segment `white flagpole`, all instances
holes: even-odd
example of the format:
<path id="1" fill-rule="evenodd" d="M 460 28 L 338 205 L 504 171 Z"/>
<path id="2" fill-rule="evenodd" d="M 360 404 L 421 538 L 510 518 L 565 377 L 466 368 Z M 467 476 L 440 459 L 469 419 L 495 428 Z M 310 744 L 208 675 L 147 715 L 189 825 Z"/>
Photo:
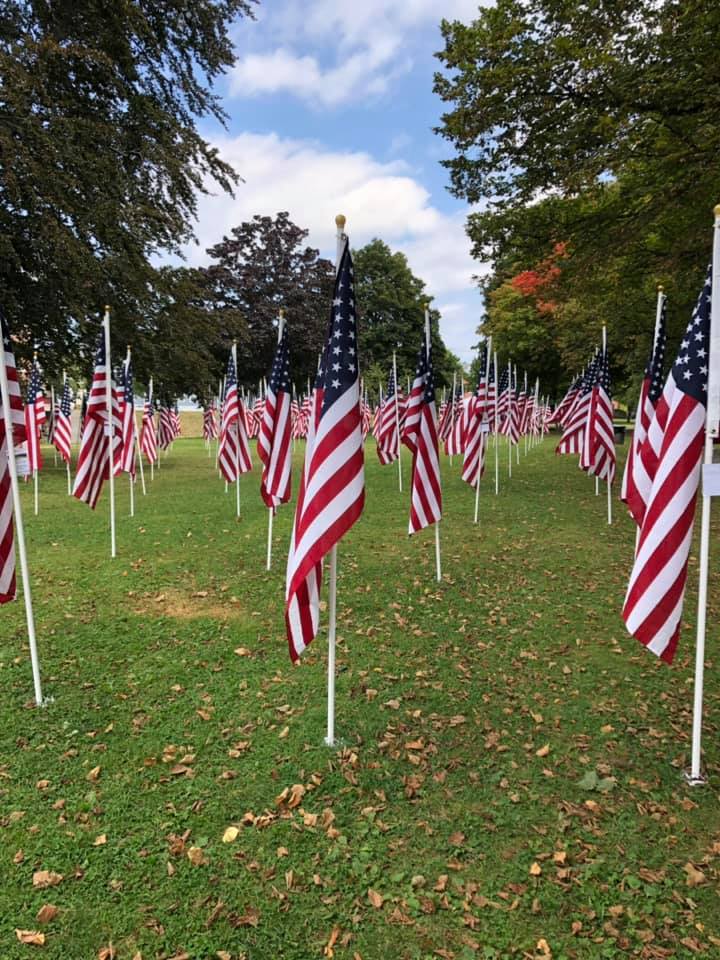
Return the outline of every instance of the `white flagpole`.
<path id="1" fill-rule="evenodd" d="M 499 493 L 499 465 L 498 442 L 498 430 L 499 426 L 498 415 L 499 386 L 497 352 L 493 352 L 493 360 L 495 383 L 495 404 L 493 421 L 494 427 L 495 483 L 495 491 L 496 497 Z"/>
<path id="2" fill-rule="evenodd" d="M 142 458 L 142 453 L 140 447 L 139 437 L 137 429 L 137 422 L 135 422 L 135 440 L 136 454 L 138 459 L 139 469 L 141 480 L 141 484 L 143 496 L 146 496 L 146 487 L 144 475 L 144 470 Z"/>
<path id="3" fill-rule="evenodd" d="M 529 403 L 528 388 L 527 372 L 525 369 L 524 374 L 524 382 L 525 404 L 525 409 L 527 409 L 528 401 Z M 527 456 L 528 450 L 528 436 L 527 429 L 524 433 L 524 455 Z M 524 415 L 524 410 L 523 413 L 523 419 L 527 420 Z"/>
<path id="4" fill-rule="evenodd" d="M 456 386 L 457 374 L 454 370 L 453 377 L 453 385 L 451 399 L 451 413 L 450 411 L 451 424 L 449 436 L 450 438 L 450 449 L 453 450 L 454 438 L 455 404 Z M 449 460 L 451 468 L 453 465 L 453 454 L 450 453 Z"/>
<path id="5" fill-rule="evenodd" d="M 327 702 L 328 711 L 326 745 L 335 746 L 335 685 L 336 663 L 336 617 L 337 595 L 337 543 L 330 550 L 328 603 L 329 607 L 328 632 L 328 679 Z M 336 227 L 336 275 L 338 271 L 344 249 L 346 217 L 340 214 L 335 217 Z"/>
<path id="6" fill-rule="evenodd" d="M 111 540 L 111 558 L 116 558 L 115 492 L 114 483 L 114 464 L 113 460 L 114 436 L 114 427 L 112 415 L 112 375 L 110 329 L 110 307 L 106 305 L 103 321 L 105 350 L 106 380 L 106 421 L 108 452 L 110 516 Z"/>
<path id="7" fill-rule="evenodd" d="M 274 511 L 272 507 L 268 507 L 268 527 L 267 546 L 266 569 L 268 572 L 271 568 L 272 548 L 272 539 L 273 517 Z M 285 320 L 284 317 L 284 309 L 280 307 L 278 319 L 278 345 L 282 337 Z M 265 406 L 267 406 L 267 389 L 266 387 L 265 398 Z"/>
<path id="8" fill-rule="evenodd" d="M 54 386 L 51 384 L 51 421 L 54 429 L 56 420 L 55 395 Z M 53 448 L 54 466 L 57 467 L 57 449 L 53 442 Z M 52 441 L 52 436 L 49 436 L 49 440 Z"/>
<path id="9" fill-rule="evenodd" d="M 71 406 L 70 432 L 69 445 L 69 458 L 66 462 L 67 485 L 68 491 L 68 496 L 72 495 L 71 473 L 70 468 L 70 461 L 72 454 L 72 404 Z M 66 373 L 63 369 L 63 393 L 66 383 Z"/>
<path id="10" fill-rule="evenodd" d="M 439 583 L 442 579 L 441 561 L 440 538 L 440 530 L 439 532 L 440 519 L 434 524 L 435 532 L 436 577 Z M 431 335 L 429 305 L 425 306 L 425 332 L 426 358 L 429 358 L 431 345 Z M 452 400 L 454 406 L 454 388 Z M 454 374 L 454 387 L 455 383 L 456 374 Z"/>
<path id="11" fill-rule="evenodd" d="M 475 499 L 474 523 L 477 524 L 479 515 L 479 498 L 481 474 L 485 449 L 485 442 L 486 434 L 482 432 L 482 425 L 486 418 L 487 403 L 487 399 L 489 392 L 489 377 L 490 355 L 492 343 L 492 337 L 490 337 L 487 344 L 486 353 L 485 386 L 485 408 L 483 411 L 483 417 L 481 421 L 481 427 L 478 470 L 476 482 Z M 487 420 L 489 426 L 489 416 Z"/>
<path id="12" fill-rule="evenodd" d="M 515 366 L 514 371 L 514 393 L 516 406 L 516 410 L 518 410 L 517 406 L 518 386 L 517 370 L 517 366 Z M 518 435 L 518 440 L 516 444 L 516 461 L 519 466 L 520 461 L 519 437 Z M 518 432 L 520 425 L 518 417 Z"/>
<path id="13" fill-rule="evenodd" d="M 399 399 L 398 400 L 399 384 L 397 374 L 396 352 L 393 350 L 393 375 L 395 387 L 395 414 L 398 448 L 398 472 L 399 492 L 403 491 L 402 476 L 402 463 L 401 456 L 402 446 L 400 434 Z"/>
<path id="14" fill-rule="evenodd" d="M 38 471 L 36 468 L 33 472 L 34 500 L 34 513 L 36 517 L 39 513 L 39 488 Z M 38 440 L 38 446 L 39 444 L 39 438 Z"/>
<path id="15" fill-rule="evenodd" d="M 130 517 L 135 517 L 134 483 L 134 479 L 131 473 L 128 473 L 130 500 Z M 127 377 L 127 371 L 130 363 L 131 349 L 128 344 L 126 356 L 124 363 L 124 376 Z"/>
<path id="16" fill-rule="evenodd" d="M 700 558 L 693 709 L 691 767 L 685 776 L 690 785 L 701 785 L 706 782 L 701 770 L 702 748 L 702 717 L 704 693 L 704 670 L 709 561 L 711 498 L 706 492 L 703 484 L 701 523 Z M 714 208 L 713 258 L 712 275 L 710 336 L 708 374 L 706 426 L 704 456 L 704 465 L 710 465 L 713 461 L 713 442 L 720 434 L 720 204 Z"/>
<path id="17" fill-rule="evenodd" d="M 17 547 L 20 564 L 29 643 L 36 706 L 41 706 L 43 702 L 39 662 L 37 648 L 30 582 L 26 551 L 22 513 L 15 458 L 12 417 L 6 366 L 6 356 L 5 345 L 0 334 L 0 396 L 2 400 L 2 412 L 5 422 L 6 449 L 12 496 Z"/>
<path id="18" fill-rule="evenodd" d="M 235 468 L 236 472 L 236 479 L 235 483 L 236 493 L 236 517 L 240 519 L 240 481 L 239 458 L 240 427 L 239 422 L 240 412 L 238 409 L 238 420 L 236 424 Z M 236 345 L 236 341 L 233 341 L 232 352 L 236 378 L 236 387 L 238 399 L 238 406 L 242 402 L 241 398 L 239 385 L 237 384 L 238 376 Z"/>
<path id="19" fill-rule="evenodd" d="M 512 366 L 510 360 L 508 363 L 508 394 L 507 417 L 510 422 L 511 408 L 513 388 L 512 373 Z M 509 463 L 509 478 L 512 478 L 512 448 L 510 430 L 508 430 L 507 438 Z"/>
<path id="20" fill-rule="evenodd" d="M 607 492 L 607 503 L 608 525 L 612 525 L 612 499 L 610 473 L 609 469 L 606 480 Z M 607 357 L 607 333 L 606 326 L 603 324 L 602 331 L 602 337 L 603 353 L 606 359 Z"/>

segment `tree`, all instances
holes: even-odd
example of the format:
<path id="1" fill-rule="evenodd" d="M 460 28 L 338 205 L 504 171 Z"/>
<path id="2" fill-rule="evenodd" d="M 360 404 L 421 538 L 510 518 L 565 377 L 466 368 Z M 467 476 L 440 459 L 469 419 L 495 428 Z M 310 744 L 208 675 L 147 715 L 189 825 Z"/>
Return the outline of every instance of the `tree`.
<path id="1" fill-rule="evenodd" d="M 448 107 L 438 131 L 455 146 L 456 155 L 448 161 L 452 193 L 473 203 L 483 200 L 483 210 L 473 213 L 467 222 L 475 256 L 495 265 L 489 287 L 496 287 L 547 257 L 556 241 L 565 241 L 569 253 L 557 286 L 558 334 L 565 376 L 572 372 L 569 357 L 587 353 L 603 320 L 612 327 L 611 346 L 621 380 L 631 382 L 644 362 L 653 325 L 655 285 L 660 281 L 669 289 L 671 330 L 680 330 L 701 285 L 710 247 L 710 213 L 720 172 L 720 68 L 715 53 L 720 7 L 697 0 L 593 0 L 589 5 L 579 0 L 499 0 L 469 25 L 444 22 L 442 28 L 446 48 L 438 55 L 446 70 L 436 75 L 434 88 Z"/>
<path id="2" fill-rule="evenodd" d="M 269 372 L 277 339 L 277 319 L 280 307 L 285 310 L 290 333 L 291 369 L 299 391 L 308 377 L 314 378 L 319 354 L 324 345 L 334 284 L 334 268 L 331 262 L 319 256 L 319 251 L 304 244 L 309 233 L 293 223 L 285 211 L 275 217 L 257 216 L 233 229 L 230 235 L 208 250 L 212 262 L 202 273 L 203 300 L 212 319 L 213 347 L 219 369 L 223 370 L 231 340 L 237 339 L 238 373 L 241 382 L 250 388 Z"/>
<path id="3" fill-rule="evenodd" d="M 20 338 L 19 353 L 38 341 L 47 370 L 55 375 L 82 344 L 87 350 L 98 329 L 93 317 L 105 302 L 114 306 L 115 330 L 123 343 L 152 302 L 158 278 L 151 259 L 159 253 L 176 253 L 191 236 L 198 195 L 214 184 L 229 192 L 238 177 L 198 132 L 195 121 L 204 117 L 225 118 L 212 83 L 234 63 L 229 27 L 239 17 L 252 16 L 252 0 L 149 0 L 100 4 L 86 0 L 6 0 L 0 20 L 0 153 L 4 170 L 0 187 L 0 300 Z"/>
<path id="4" fill-rule="evenodd" d="M 384 379 L 386 383 L 388 366 L 394 350 L 397 355 L 398 376 L 402 380 L 413 375 L 424 328 L 424 307 L 431 300 L 425 292 L 425 283 L 413 274 L 403 253 L 393 252 L 381 239 L 374 239 L 362 248 L 353 252 L 356 300 L 358 305 L 360 336 L 360 357 L 363 371 L 377 367 L 385 370 Z M 452 371 L 460 368 L 460 361 L 447 350 L 439 332 L 440 313 L 431 309 L 431 338 L 437 386 L 452 382 Z"/>

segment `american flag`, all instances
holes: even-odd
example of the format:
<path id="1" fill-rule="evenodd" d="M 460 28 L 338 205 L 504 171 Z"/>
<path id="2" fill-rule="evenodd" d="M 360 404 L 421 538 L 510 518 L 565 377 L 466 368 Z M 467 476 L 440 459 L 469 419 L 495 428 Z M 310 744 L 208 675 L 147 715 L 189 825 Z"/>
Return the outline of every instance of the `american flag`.
<path id="1" fill-rule="evenodd" d="M 49 444 L 54 444 L 54 433 L 56 422 L 57 413 L 56 408 L 56 404 L 54 388 L 51 387 L 51 393 L 50 406 L 46 421 L 46 435 Z"/>
<path id="2" fill-rule="evenodd" d="M 173 441 L 181 436 L 182 431 L 181 428 L 181 424 L 177 399 L 170 410 L 170 417 L 173 436 Z"/>
<path id="3" fill-rule="evenodd" d="M 485 446 L 489 420 L 488 387 L 488 353 L 487 347 L 480 353 L 479 362 L 478 377 L 475 391 L 468 404 L 468 419 L 465 440 L 465 445 L 462 478 L 465 482 L 475 487 L 484 471 Z"/>
<path id="4" fill-rule="evenodd" d="M 454 399 L 451 406 L 450 419 L 450 427 L 445 440 L 445 453 L 450 456 L 458 455 L 462 453 L 464 449 L 463 436 L 463 422 L 464 416 L 463 391 L 461 386 L 458 386 L 455 391 Z"/>
<path id="5" fill-rule="evenodd" d="M 366 394 L 361 397 L 360 403 L 361 415 L 361 424 L 363 440 L 364 441 L 369 433 L 372 419 L 372 412 Z"/>
<path id="6" fill-rule="evenodd" d="M 667 298 L 661 293 L 662 298 L 657 326 L 652 347 L 642 383 L 633 432 L 626 462 L 621 491 L 621 500 L 626 503 L 636 523 L 641 524 L 652 483 L 644 467 L 639 451 L 644 441 L 663 389 L 663 382 L 662 378 L 667 337 L 666 325 L 667 317 Z"/>
<path id="7" fill-rule="evenodd" d="M 261 481 L 261 495 L 267 507 L 275 509 L 279 504 L 288 502 L 291 494 L 291 464 L 292 458 L 291 421 L 291 385 L 289 367 L 289 351 L 288 328 L 285 324 L 278 343 L 268 384 L 258 436 L 258 455 L 263 465 Z"/>
<path id="8" fill-rule="evenodd" d="M 573 404 L 568 410 L 564 420 L 562 436 L 556 448 L 556 454 L 581 454 L 582 450 L 591 398 L 592 389 L 600 360 L 600 354 L 597 350 L 594 356 L 587 368 L 577 391 Z"/>
<path id="9" fill-rule="evenodd" d="M 582 451 L 579 465 L 590 474 L 613 483 L 616 466 L 616 455 L 614 441 L 613 409 L 611 397 L 608 351 L 604 348 L 601 354 L 591 392 Z"/>
<path id="10" fill-rule="evenodd" d="M 53 444 L 65 462 L 69 464 L 71 457 L 72 427 L 72 395 L 69 383 L 66 379 L 63 384 L 60 404 L 56 411 L 55 422 L 55 428 L 53 432 Z"/>
<path id="11" fill-rule="evenodd" d="M 135 473 L 135 455 L 136 433 L 132 362 L 129 353 L 121 371 L 121 387 L 122 391 L 120 400 L 121 420 L 121 445 L 119 459 L 119 470 L 127 473 L 134 477 Z"/>
<path id="12" fill-rule="evenodd" d="M 157 436 L 157 444 L 162 450 L 166 450 L 170 447 L 176 436 L 173 413 L 168 400 L 160 406 Z"/>
<path id="13" fill-rule="evenodd" d="M 564 427 L 564 421 L 568 413 L 571 409 L 574 403 L 584 375 L 574 377 L 566 393 L 549 418 L 548 425 L 557 423 Z"/>
<path id="14" fill-rule="evenodd" d="M 450 433 L 452 426 L 452 418 L 454 406 L 452 396 L 448 402 L 443 396 L 440 406 L 438 417 L 438 437 L 440 441 L 445 441 Z"/>
<path id="15" fill-rule="evenodd" d="M 111 376 L 106 356 L 104 334 L 101 330 L 96 347 L 93 378 L 88 399 L 85 419 L 80 444 L 76 474 L 72 494 L 78 499 L 88 504 L 94 509 L 99 498 L 104 480 L 109 478 L 108 439 L 106 432 L 107 416 L 106 397 L 107 377 Z M 116 405 L 116 392 L 111 378 L 113 450 L 113 469 L 116 463 L 121 437 L 119 411 Z"/>
<path id="16" fill-rule="evenodd" d="M 438 435 L 436 422 L 435 393 L 431 347 L 428 338 L 420 348 L 415 374 L 407 404 L 402 441 L 413 454 L 409 534 L 414 533 L 433 523 L 439 522 L 442 515 L 442 496 L 440 480 Z"/>
<path id="17" fill-rule="evenodd" d="M 326 341 L 316 379 L 306 447 L 305 463 L 301 477 L 287 567 L 286 594 L 286 626 L 291 659 L 296 660 L 317 634 L 319 626 L 319 606 L 323 559 L 357 521 L 363 509 L 365 496 L 364 463 L 360 410 L 358 343 L 352 260 L 346 237 L 336 276 L 334 296 Z"/>
<path id="18" fill-rule="evenodd" d="M 28 456 L 28 465 L 31 473 L 37 473 L 42 467 L 42 455 L 40 445 L 40 435 L 41 425 L 45 418 L 44 404 L 40 376 L 40 370 L 36 357 L 32 365 L 28 386 L 24 414 Z"/>
<path id="19" fill-rule="evenodd" d="M 235 482 L 239 475 L 252 469 L 252 465 L 244 412 L 239 398 L 235 363 L 232 351 L 228 360 L 218 453 L 218 466 L 225 480 L 229 483 Z"/>
<path id="20" fill-rule="evenodd" d="M 502 433 L 502 427 L 507 414 L 509 393 L 508 391 L 509 375 L 509 371 L 508 367 L 503 367 L 497 390 L 496 409 L 496 428 L 498 433 Z"/>
<path id="21" fill-rule="evenodd" d="M 528 398 L 527 383 L 527 374 L 525 372 L 522 384 L 519 388 L 516 380 L 517 397 L 516 401 L 517 407 L 518 431 L 519 435 L 524 435 L 527 431 Z"/>
<path id="22" fill-rule="evenodd" d="M 678 642 L 704 440 L 710 341 L 711 277 L 709 273 L 688 325 L 677 356 L 657 405 L 644 442 L 638 453 L 651 482 L 646 508 L 641 519 L 635 557 L 623 611 L 623 618 L 629 633 L 667 663 L 672 662 Z"/>
<path id="23" fill-rule="evenodd" d="M 151 377 L 143 407 L 140 440 L 140 447 L 141 453 L 144 453 L 149 463 L 153 464 L 157 462 L 157 437 L 154 418 L 155 414 L 152 379 Z"/>
<path id="24" fill-rule="evenodd" d="M 519 426 L 518 405 L 516 396 L 517 378 L 516 371 L 514 381 L 509 369 L 508 372 L 507 387 L 504 393 L 505 397 L 504 412 L 505 415 L 500 428 L 500 433 L 506 436 L 511 444 L 517 444 L 519 440 Z"/>
<path id="25" fill-rule="evenodd" d="M 389 375 L 386 395 L 379 408 L 377 418 L 375 433 L 378 457 L 381 464 L 386 465 L 396 460 L 399 454 L 399 443 L 398 426 L 400 418 L 399 399 L 394 372 L 392 368 Z"/>
<path id="26" fill-rule="evenodd" d="M 14 600 L 16 595 L 16 584 L 13 515 L 12 493 L 8 460 L 8 442 L 2 399 L 0 395 L 0 604 Z M 4 356 L 9 395 L 11 428 L 13 433 L 12 440 L 14 446 L 23 443 L 25 439 L 25 425 L 22 400 L 13 351 L 9 327 L 1 310 L 0 313 L 0 331 Z"/>
<path id="27" fill-rule="evenodd" d="M 214 439 L 218 436 L 215 402 L 211 401 L 204 409 L 203 414 L 203 439 L 207 441 Z"/>
<path id="28" fill-rule="evenodd" d="M 248 406 L 245 411 L 246 421 L 246 429 L 249 437 L 253 438 L 259 435 L 260 426 L 264 415 L 265 401 L 261 393 L 259 393 L 253 404 Z M 259 390 L 261 389 L 259 384 Z"/>
<path id="29" fill-rule="evenodd" d="M 309 392 L 303 399 L 299 407 L 298 415 L 294 426 L 293 435 L 293 439 L 300 439 L 305 438 L 307 434 L 312 407 L 312 396 Z"/>

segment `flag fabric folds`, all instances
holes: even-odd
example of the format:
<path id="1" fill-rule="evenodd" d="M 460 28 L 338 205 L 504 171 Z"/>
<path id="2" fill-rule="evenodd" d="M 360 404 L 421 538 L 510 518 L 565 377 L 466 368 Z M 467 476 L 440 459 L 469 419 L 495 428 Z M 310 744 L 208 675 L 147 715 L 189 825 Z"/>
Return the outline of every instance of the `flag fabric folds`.
<path id="1" fill-rule="evenodd" d="M 160 406 L 157 436 L 157 445 L 163 450 L 167 450 L 176 437 L 173 413 L 168 401 Z"/>
<path id="2" fill-rule="evenodd" d="M 288 502 L 291 494 L 291 463 L 292 459 L 291 416 L 291 384 L 290 380 L 288 327 L 285 325 L 278 343 L 267 387 L 258 436 L 257 451 L 263 466 L 260 489 L 262 498 L 267 507 L 275 509 L 279 504 Z"/>
<path id="3" fill-rule="evenodd" d="M 612 483 L 615 475 L 616 459 L 614 440 L 613 408 L 611 397 L 608 353 L 606 347 L 601 354 L 596 370 L 594 383 L 591 389 L 580 462 L 580 466 L 590 474 Z"/>
<path id="4" fill-rule="evenodd" d="M 215 404 L 212 400 L 209 405 L 204 408 L 203 415 L 203 439 L 207 441 L 215 439 L 218 435 Z"/>
<path id="5" fill-rule="evenodd" d="M 72 412 L 72 396 L 69 384 L 66 379 L 63 385 L 60 403 L 55 412 L 55 422 L 52 441 L 59 454 L 65 462 L 69 463 L 71 458 L 72 424 L 71 418 Z"/>
<path id="6" fill-rule="evenodd" d="M 640 395 L 622 483 L 621 500 L 626 503 L 631 514 L 638 525 L 642 522 L 652 482 L 645 469 L 639 452 L 645 439 L 657 405 L 663 390 L 663 381 L 662 377 L 667 336 L 666 324 L 667 316 L 667 299 L 663 294 L 658 323 L 640 391 Z"/>
<path id="7" fill-rule="evenodd" d="M 121 386 L 122 390 L 120 400 L 121 422 L 121 440 L 118 467 L 118 472 L 127 472 L 131 477 L 135 476 L 135 456 L 136 434 L 132 362 L 128 352 L 128 356 L 123 366 L 121 374 Z"/>
<path id="8" fill-rule="evenodd" d="M 640 524 L 634 562 L 623 609 L 623 618 L 629 633 L 665 662 L 672 662 L 678 643 L 704 441 L 710 340 L 711 278 L 709 274 L 688 325 L 677 356 L 656 407 L 644 441 L 636 455 L 640 457 L 651 484 Z"/>
<path id="9" fill-rule="evenodd" d="M 465 438 L 465 445 L 462 474 L 462 479 L 471 486 L 475 487 L 484 472 L 485 446 L 487 432 L 489 428 L 488 379 L 488 362 L 487 347 L 480 353 L 478 377 L 475 391 L 468 404 L 468 417 Z"/>
<path id="10" fill-rule="evenodd" d="M 252 466 L 245 418 L 238 392 L 236 367 L 232 351 L 228 360 L 218 453 L 218 466 L 224 479 L 229 483 L 235 482 L 241 474 L 251 470 Z"/>
<path id="11" fill-rule="evenodd" d="M 155 426 L 155 411 L 151 380 L 143 407 L 143 411 L 141 427 L 140 444 L 141 453 L 144 453 L 149 463 L 154 465 L 157 461 L 158 455 L 157 438 Z"/>
<path id="12" fill-rule="evenodd" d="M 439 464 L 439 451 L 435 404 L 435 391 L 432 362 L 431 346 L 423 342 L 419 352 L 416 370 L 406 408 L 406 415 L 402 440 L 412 453 L 411 505 L 409 524 L 409 535 L 414 533 L 433 523 L 439 522 L 442 515 L 442 499 Z"/>
<path id="13" fill-rule="evenodd" d="M 336 276 L 334 296 L 325 344 L 316 379 L 308 431 L 304 466 L 301 476 L 287 567 L 285 616 L 290 656 L 295 661 L 318 633 L 323 559 L 351 528 L 362 513 L 365 495 L 364 482 L 364 459 L 361 423 L 357 326 L 354 293 L 352 259 L 346 237 Z"/>
<path id="14" fill-rule="evenodd" d="M 387 393 L 378 410 L 376 419 L 375 434 L 378 458 L 382 465 L 390 464 L 398 459 L 400 439 L 398 433 L 398 426 L 402 416 L 400 408 L 400 400 L 394 372 L 391 368 L 388 380 Z"/>
<path id="15" fill-rule="evenodd" d="M 45 409 L 40 377 L 40 370 L 36 357 L 32 365 L 28 387 L 24 412 L 29 471 L 34 474 L 42 469 L 42 455 L 40 445 L 40 433 L 42 424 L 45 420 Z"/>
<path id="16" fill-rule="evenodd" d="M 76 474 L 72 492 L 74 496 L 94 509 L 99 498 L 104 480 L 109 478 L 108 442 L 106 430 L 112 429 L 113 439 L 113 470 L 116 461 L 120 440 L 120 430 L 119 411 L 116 404 L 117 395 L 111 380 L 112 396 L 111 427 L 107 428 L 106 387 L 108 378 L 111 374 L 106 356 L 104 335 L 101 330 L 96 348 L 94 372 L 88 399 L 84 424 L 80 444 Z"/>
<path id="17" fill-rule="evenodd" d="M 5 365 L 8 383 L 12 437 L 7 437 L 5 419 L 1 396 L 0 399 L 0 605 L 14 600 L 16 595 L 16 576 L 12 492 L 8 459 L 9 453 L 8 439 L 15 446 L 25 442 L 25 424 L 22 400 L 9 327 L 1 310 L 0 312 L 0 346 L 4 352 Z"/>

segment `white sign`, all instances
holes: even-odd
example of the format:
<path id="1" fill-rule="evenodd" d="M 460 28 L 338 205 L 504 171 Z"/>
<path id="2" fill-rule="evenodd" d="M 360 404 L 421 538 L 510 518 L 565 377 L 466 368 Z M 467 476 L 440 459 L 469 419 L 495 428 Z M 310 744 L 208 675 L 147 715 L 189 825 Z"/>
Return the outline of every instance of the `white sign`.
<path id="1" fill-rule="evenodd" d="M 29 458 L 25 446 L 15 447 L 15 456 L 16 472 L 18 477 L 25 477 L 30 475 Z"/>
<path id="2" fill-rule="evenodd" d="M 702 494 L 709 497 L 720 496 L 720 463 L 716 464 L 703 464 L 702 469 Z"/>

